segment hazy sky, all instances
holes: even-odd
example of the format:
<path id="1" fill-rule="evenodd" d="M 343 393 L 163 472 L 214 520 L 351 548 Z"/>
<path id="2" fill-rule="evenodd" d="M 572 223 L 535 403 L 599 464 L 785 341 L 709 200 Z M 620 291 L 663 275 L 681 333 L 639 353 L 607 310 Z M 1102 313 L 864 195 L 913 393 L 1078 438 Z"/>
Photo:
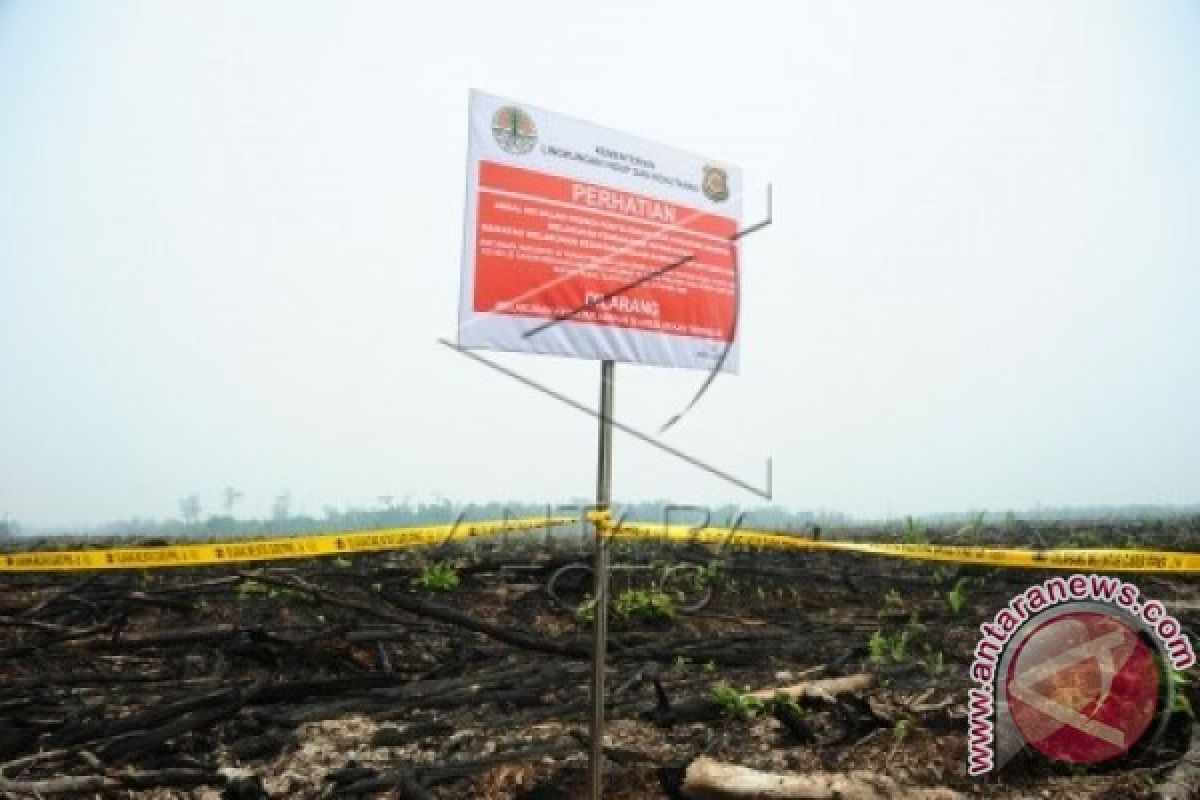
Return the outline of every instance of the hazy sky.
<path id="1" fill-rule="evenodd" d="M 178 498 L 194 492 L 213 511 L 226 484 L 246 492 L 241 513 L 263 513 L 286 487 L 298 511 L 375 503 L 375 497 L 556 500 L 593 493 L 596 423 L 435 343 L 454 334 L 462 225 L 467 87 L 477 87 L 743 165 L 748 182 L 747 222 L 761 215 L 765 181 L 775 184 L 775 225 L 745 243 L 741 375 L 722 379 L 668 441 L 757 482 L 772 454 L 777 502 L 870 515 L 1065 504 L 1198 502 L 1200 487 L 1200 2 L 1104 2 L 542 3 L 0 3 L 0 514 L 44 525 L 178 513 Z M 618 434 L 614 469 L 616 498 L 755 503 L 752 496 Z M 652 431 L 685 404 L 702 373 L 618 365 L 617 408 L 621 418 Z M 504 354 L 497 358 L 592 404 L 600 368 L 593 362 Z"/>

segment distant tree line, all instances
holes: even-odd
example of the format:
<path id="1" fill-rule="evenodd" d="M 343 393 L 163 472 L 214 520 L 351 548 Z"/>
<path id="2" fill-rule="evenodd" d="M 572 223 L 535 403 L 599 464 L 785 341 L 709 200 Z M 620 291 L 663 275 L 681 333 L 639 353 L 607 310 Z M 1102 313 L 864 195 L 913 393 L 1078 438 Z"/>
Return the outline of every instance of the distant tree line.
<path id="1" fill-rule="evenodd" d="M 0 538 L 29 534 L 93 534 L 106 536 L 174 539 L 284 535 L 336 530 L 361 530 L 443 524 L 456 521 L 547 516 L 579 516 L 589 505 L 588 499 L 543 503 L 524 501 L 458 502 L 442 497 L 432 501 L 396 500 L 394 495 L 380 495 L 377 506 L 368 508 L 324 506 L 320 515 L 295 512 L 290 491 L 284 490 L 273 498 L 268 519 L 237 518 L 234 511 L 245 494 L 231 486 L 221 491 L 218 512 L 206 514 L 199 495 L 193 493 L 178 500 L 179 517 L 166 519 L 130 518 L 83 529 L 21 530 L 13 520 L 0 517 Z M 916 524 L 934 529 L 963 525 L 1011 530 L 1018 521 L 1029 524 L 1052 522 L 1102 523 L 1157 519 L 1168 520 L 1200 516 L 1200 506 L 1157 506 L 1145 505 L 1037 508 L 1033 510 L 952 512 L 883 520 L 864 520 L 831 510 L 795 510 L 776 505 L 746 508 L 728 504 L 705 509 L 657 500 L 615 505 L 614 515 L 632 521 L 720 527 L 806 532 L 816 529 L 894 528 L 900 533 L 911 532 Z"/>
<path id="2" fill-rule="evenodd" d="M 525 501 L 456 502 L 444 497 L 431 501 L 396 500 L 391 494 L 378 497 L 379 506 L 367 508 L 324 506 L 320 515 L 294 512 L 290 491 L 284 491 L 273 498 L 268 519 L 237 518 L 234 514 L 237 503 L 245 496 L 241 491 L 229 486 L 222 492 L 218 512 L 206 514 L 199 494 L 190 494 L 178 500 L 179 517 L 164 519 L 134 517 L 82 529 L 40 530 L 36 533 L 86 534 L 153 539 L 211 538 L 215 536 L 254 536 L 299 534 L 333 530 L 359 530 L 444 524 L 460 521 L 548 516 L 580 516 L 591 504 L 585 499 L 541 503 Z M 825 511 L 792 511 L 779 506 L 745 509 L 729 504 L 705 510 L 693 506 L 675 505 L 660 500 L 617 505 L 613 515 L 632 521 L 725 527 L 734 525 L 741 516 L 740 527 L 803 531 L 817 525 L 850 525 L 853 520 L 846 515 Z M 15 524 L 6 523 L 0 532 L 15 535 Z"/>

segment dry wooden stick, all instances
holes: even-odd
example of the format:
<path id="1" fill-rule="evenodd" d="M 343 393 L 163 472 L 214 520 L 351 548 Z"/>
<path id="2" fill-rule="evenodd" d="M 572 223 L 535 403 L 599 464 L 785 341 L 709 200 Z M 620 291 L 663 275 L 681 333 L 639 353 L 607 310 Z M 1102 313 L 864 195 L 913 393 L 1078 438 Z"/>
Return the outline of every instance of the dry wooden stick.
<path id="1" fill-rule="evenodd" d="M 683 796 L 697 800 L 733 800 L 740 798 L 759 800 L 964 800 L 961 793 L 946 788 L 903 788 L 892 779 L 870 772 L 790 774 L 770 773 L 716 761 L 707 757 L 699 757 L 687 767 L 682 788 Z"/>
<path id="2" fill-rule="evenodd" d="M 66 776 L 61 777 L 22 781 L 0 778 L 0 793 L 9 793 L 17 797 L 29 797 L 110 792 L 126 789 L 147 789 L 165 787 L 192 787 L 204 785 L 222 785 L 226 780 L 218 773 L 191 769 L 165 769 L 150 771 L 135 771 L 105 775 Z"/>
<path id="3" fill-rule="evenodd" d="M 749 697 L 766 701 L 782 695 L 794 700 L 805 699 L 815 699 L 830 700 L 838 695 L 862 691 L 871 687 L 875 681 L 870 673 L 859 673 L 841 677 L 804 681 L 788 686 L 763 689 L 748 693 Z"/>

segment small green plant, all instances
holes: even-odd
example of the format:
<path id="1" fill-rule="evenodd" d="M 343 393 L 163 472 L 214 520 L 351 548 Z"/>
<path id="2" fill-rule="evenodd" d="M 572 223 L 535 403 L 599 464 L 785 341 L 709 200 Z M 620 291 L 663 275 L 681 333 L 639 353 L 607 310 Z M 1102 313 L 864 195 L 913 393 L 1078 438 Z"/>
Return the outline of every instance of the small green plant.
<path id="1" fill-rule="evenodd" d="M 945 600 L 947 605 L 954 614 L 960 614 L 964 609 L 968 602 L 967 588 L 970 583 L 970 577 L 960 577 L 952 589 L 945 594 Z"/>
<path id="2" fill-rule="evenodd" d="M 624 618 L 669 619 L 673 618 L 676 613 L 675 601 L 671 594 L 661 591 L 641 589 L 629 589 L 620 593 L 617 597 L 613 607 L 616 614 Z"/>
<path id="3" fill-rule="evenodd" d="M 886 758 L 886 763 L 890 765 L 890 763 L 901 746 L 906 737 L 908 736 L 912 726 L 911 720 L 906 717 L 902 717 L 897 719 L 893 722 L 892 731 L 893 742 L 889 752 Z"/>
<path id="4" fill-rule="evenodd" d="M 873 663 L 878 664 L 886 663 L 888 651 L 888 639 L 881 631 L 877 630 L 870 637 L 868 641 L 869 660 Z"/>
<path id="5" fill-rule="evenodd" d="M 873 633 L 868 641 L 869 660 L 875 664 L 902 663 L 907 656 L 911 635 L 909 629 L 905 629 L 889 635 L 878 630 Z"/>
<path id="6" fill-rule="evenodd" d="M 702 590 L 716 583 L 719 575 L 719 562 L 714 560 L 705 565 L 700 566 L 693 574 L 693 582 L 695 590 Z"/>
<path id="7" fill-rule="evenodd" d="M 596 618 L 596 603 L 594 598 L 589 595 L 586 599 L 585 602 L 575 609 L 574 616 L 577 622 L 581 624 L 589 624 L 594 622 Z"/>
<path id="8" fill-rule="evenodd" d="M 890 645 L 890 655 L 893 662 L 899 663 L 905 660 L 910 637 L 910 631 L 904 630 L 893 636 Z"/>
<path id="9" fill-rule="evenodd" d="M 764 710 L 765 704 L 757 698 L 740 692 L 728 685 L 718 685 L 711 690 L 711 700 L 718 705 L 727 716 L 743 719 L 750 719 L 756 716 Z"/>
<path id="10" fill-rule="evenodd" d="M 777 692 L 772 701 L 772 706 L 777 708 L 782 707 L 787 709 L 798 716 L 804 716 L 806 711 L 796 701 L 793 697 L 782 692 Z"/>
<path id="11" fill-rule="evenodd" d="M 946 670 L 946 666 L 944 653 L 940 650 L 935 650 L 926 645 L 925 648 L 925 655 L 922 662 L 931 675 L 936 676 L 940 675 Z"/>
<path id="12" fill-rule="evenodd" d="M 430 591 L 447 592 L 455 590 L 460 585 L 460 578 L 456 566 L 448 561 L 438 561 L 426 566 L 419 577 L 413 582 L 419 587 Z"/>
<path id="13" fill-rule="evenodd" d="M 885 609 L 891 609 L 900 610 L 904 609 L 906 602 L 903 595 L 897 589 L 893 588 L 886 593 L 884 600 Z"/>
<path id="14" fill-rule="evenodd" d="M 1172 669 L 1170 673 L 1170 682 L 1173 689 L 1172 713 L 1182 713 L 1194 720 L 1196 716 L 1192 705 L 1187 693 L 1187 687 L 1191 685 L 1191 680 L 1185 671 Z"/>

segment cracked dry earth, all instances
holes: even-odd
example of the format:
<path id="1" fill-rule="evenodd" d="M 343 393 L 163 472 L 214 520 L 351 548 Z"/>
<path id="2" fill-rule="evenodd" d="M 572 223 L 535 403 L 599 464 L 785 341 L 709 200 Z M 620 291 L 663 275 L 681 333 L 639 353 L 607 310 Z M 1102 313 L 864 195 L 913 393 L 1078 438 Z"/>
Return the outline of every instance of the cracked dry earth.
<path id="1" fill-rule="evenodd" d="M 544 800 L 586 797 L 589 621 L 555 607 L 542 588 L 548 571 L 579 556 L 541 545 L 518 552 L 457 551 L 461 585 L 448 593 L 414 588 L 427 562 L 417 552 L 230 570 L 163 571 L 158 573 L 9 577 L 0 586 L 0 797 L 49 797 L 75 779 L 76 796 L 148 798 L 468 798 Z M 978 626 L 1012 595 L 1045 574 L 932 566 L 844 555 L 799 555 L 742 551 L 722 556 L 713 603 L 699 613 L 664 619 L 614 616 L 610 631 L 606 798 L 678 798 L 683 770 L 698 756 L 770 772 L 880 775 L 891 781 L 873 797 L 906 797 L 907 789 L 944 789 L 964 797 L 1149 799 L 1189 748 L 1190 718 L 1176 713 L 1156 744 L 1103 767 L 1073 771 L 1024 754 L 985 782 L 965 777 L 965 690 Z M 763 708 L 734 709 L 714 702 L 714 687 L 771 693 L 797 683 L 863 675 L 867 683 L 847 692 L 799 698 L 799 724 Z M 1165 601 L 1192 630 L 1200 613 L 1200 581 L 1146 577 L 1142 590 Z M 628 564 L 682 555 L 640 546 L 624 546 L 614 555 Z M 880 662 L 871 659 L 868 642 L 876 631 L 905 645 Z M 970 578 L 963 608 L 952 611 L 945 595 L 964 577 Z"/>

